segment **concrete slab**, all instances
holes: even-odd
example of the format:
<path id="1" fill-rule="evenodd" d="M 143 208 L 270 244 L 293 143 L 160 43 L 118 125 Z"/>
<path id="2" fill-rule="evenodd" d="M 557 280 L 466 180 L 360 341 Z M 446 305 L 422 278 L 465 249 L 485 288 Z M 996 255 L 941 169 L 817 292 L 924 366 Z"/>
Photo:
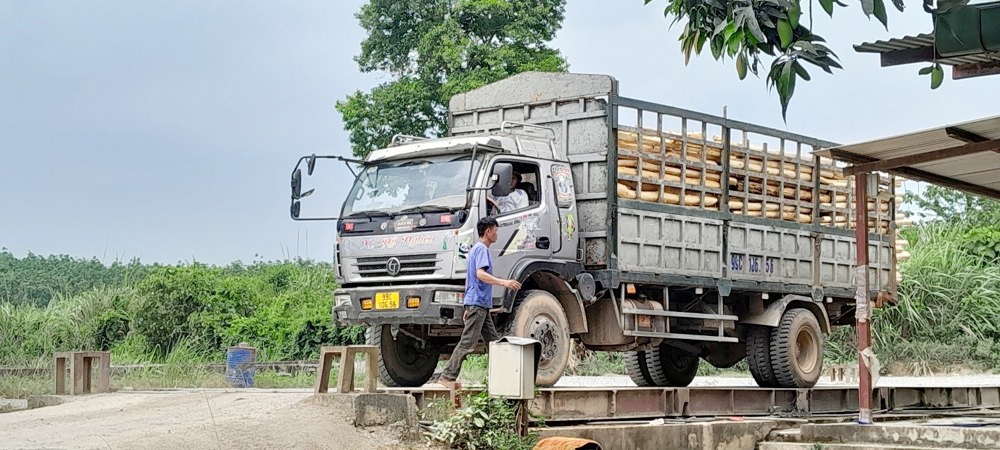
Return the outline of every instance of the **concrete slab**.
<path id="1" fill-rule="evenodd" d="M 803 443 L 781 442 L 763 442 L 758 445 L 758 450 L 929 450 L 932 448 L 924 447 L 902 446 L 889 446 L 866 444 L 842 444 L 820 443 Z M 954 448 L 933 448 L 933 450 L 965 450 Z"/>
<path id="2" fill-rule="evenodd" d="M 809 424 L 801 426 L 801 438 L 803 442 L 854 443 L 868 444 L 873 447 L 913 447 L 928 448 L 995 449 L 1000 448 L 1000 422 L 995 419 L 973 418 L 951 418 L 926 421 L 908 421 L 892 423 L 878 423 L 870 425 L 859 425 L 854 423 L 834 424 Z"/>
<path id="3" fill-rule="evenodd" d="M 368 393 L 353 393 L 349 394 L 331 393 L 317 394 L 309 398 L 307 402 L 318 405 L 330 407 L 346 413 L 348 417 L 353 418 L 353 425 L 360 427 L 393 425 L 398 424 L 415 431 L 419 426 L 416 403 L 413 396 L 404 394 Z"/>
<path id="4" fill-rule="evenodd" d="M 27 408 L 31 409 L 50 406 L 55 406 L 74 401 L 80 398 L 79 396 L 61 395 L 30 395 L 27 399 Z"/>
<path id="5" fill-rule="evenodd" d="M 588 439 L 598 442 L 606 450 L 651 450 L 674 449 L 709 450 L 752 450 L 777 426 L 777 422 L 768 420 L 755 420 L 751 421 L 717 421 L 693 423 L 638 424 L 622 425 L 598 425 L 540 428 L 540 438 L 553 437 L 574 437 Z"/>
<path id="6" fill-rule="evenodd" d="M 16 411 L 26 409 L 28 407 L 26 399 L 12 399 L 0 398 L 0 413 Z"/>

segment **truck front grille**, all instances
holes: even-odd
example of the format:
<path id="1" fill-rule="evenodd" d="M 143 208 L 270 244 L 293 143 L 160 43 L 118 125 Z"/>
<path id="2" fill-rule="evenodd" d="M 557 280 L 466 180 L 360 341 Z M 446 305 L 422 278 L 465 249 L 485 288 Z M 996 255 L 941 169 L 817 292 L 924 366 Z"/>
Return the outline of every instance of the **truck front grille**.
<path id="1" fill-rule="evenodd" d="M 399 273 L 395 276 L 430 275 L 441 268 L 437 264 L 442 261 L 436 254 L 416 254 L 410 255 L 369 257 L 358 258 L 354 265 L 357 269 L 357 273 L 363 278 L 384 277 L 393 276 L 388 273 L 387 264 L 391 258 L 396 258 L 400 263 Z"/>

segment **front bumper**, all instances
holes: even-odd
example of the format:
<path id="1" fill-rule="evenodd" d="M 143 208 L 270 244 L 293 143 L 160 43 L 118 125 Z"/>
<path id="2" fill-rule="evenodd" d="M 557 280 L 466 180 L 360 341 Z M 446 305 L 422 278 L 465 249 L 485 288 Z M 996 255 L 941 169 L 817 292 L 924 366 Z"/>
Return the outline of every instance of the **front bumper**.
<path id="1" fill-rule="evenodd" d="M 464 285 L 431 284 L 429 285 L 415 285 L 341 288 L 334 291 L 334 303 L 332 314 L 334 322 L 339 325 L 419 324 L 446 325 L 462 325 L 463 306 L 461 300 L 454 302 L 434 302 L 435 292 L 464 293 Z M 362 310 L 361 299 L 374 299 L 376 293 L 399 292 L 400 306 L 395 309 L 380 309 Z M 406 297 L 417 296 L 421 299 L 419 308 L 407 308 Z"/>

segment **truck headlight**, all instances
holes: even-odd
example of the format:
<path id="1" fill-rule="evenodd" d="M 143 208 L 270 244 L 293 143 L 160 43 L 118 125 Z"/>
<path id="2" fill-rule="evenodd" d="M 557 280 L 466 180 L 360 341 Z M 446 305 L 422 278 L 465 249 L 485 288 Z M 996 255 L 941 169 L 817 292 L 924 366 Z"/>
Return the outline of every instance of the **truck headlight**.
<path id="1" fill-rule="evenodd" d="M 462 303 L 464 299 L 464 292 L 444 291 L 435 291 L 433 299 L 433 302 L 438 303 Z"/>
<path id="2" fill-rule="evenodd" d="M 351 304 L 351 296 L 348 294 L 344 294 L 342 295 L 335 295 L 335 304 L 338 306 Z"/>

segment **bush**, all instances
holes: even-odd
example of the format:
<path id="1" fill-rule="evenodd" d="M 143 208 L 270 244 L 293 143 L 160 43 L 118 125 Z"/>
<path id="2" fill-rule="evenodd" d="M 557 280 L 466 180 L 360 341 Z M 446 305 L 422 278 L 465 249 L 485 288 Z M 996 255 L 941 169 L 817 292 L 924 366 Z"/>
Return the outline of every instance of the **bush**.
<path id="1" fill-rule="evenodd" d="M 258 360 L 315 359 L 319 346 L 363 343 L 364 329 L 360 327 L 335 327 L 331 319 L 332 292 L 336 286 L 330 265 L 301 261 L 259 263 L 249 266 L 235 263 L 223 268 L 199 264 L 148 267 L 147 276 L 135 287 L 128 284 L 91 289 L 72 296 L 57 294 L 46 307 L 0 303 L 0 362 L 10 364 L 49 359 L 54 351 L 93 349 L 112 350 L 116 360 L 126 359 L 135 362 L 161 362 L 174 354 L 196 354 L 219 362 L 224 356 L 226 347 L 245 341 L 258 348 Z M 175 351 L 182 341 L 185 348 L 181 353 Z"/>
<path id="2" fill-rule="evenodd" d="M 167 355 L 176 343 L 183 339 L 197 334 L 204 335 L 203 331 L 194 328 L 199 325 L 204 325 L 198 315 L 206 310 L 207 299 L 212 292 L 216 281 L 215 274 L 203 265 L 195 264 L 189 266 L 167 267 L 153 271 L 139 286 L 142 297 L 134 313 L 134 330 L 145 337 L 151 349 L 161 356 Z M 214 346 L 219 342 L 210 342 Z"/>
<path id="3" fill-rule="evenodd" d="M 466 398 L 467 406 L 457 411 L 449 418 L 435 423 L 431 426 L 430 439 L 433 443 L 445 445 L 451 448 L 474 450 L 479 449 L 499 449 L 530 450 L 537 440 L 537 433 L 533 432 L 523 437 L 516 433 L 516 419 L 515 410 L 507 400 L 490 397 L 485 391 Z"/>
<path id="4" fill-rule="evenodd" d="M 974 228 L 965 233 L 963 241 L 961 243 L 961 248 L 971 256 L 980 260 L 982 264 L 988 266 L 996 264 L 1000 259 L 1000 229 L 992 228 L 981 228 Z"/>

